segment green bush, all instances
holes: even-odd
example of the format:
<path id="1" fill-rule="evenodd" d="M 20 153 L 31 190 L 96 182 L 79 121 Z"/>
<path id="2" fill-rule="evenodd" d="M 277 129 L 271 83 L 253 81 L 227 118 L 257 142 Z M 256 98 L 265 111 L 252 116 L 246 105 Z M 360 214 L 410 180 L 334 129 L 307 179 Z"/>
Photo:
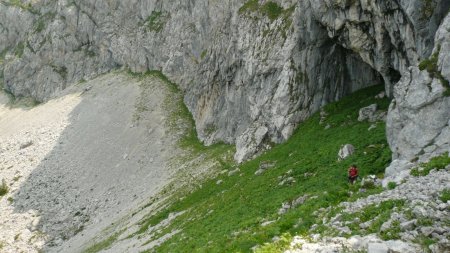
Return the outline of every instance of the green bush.
<path id="1" fill-rule="evenodd" d="M 390 189 L 391 190 L 396 188 L 397 184 L 394 182 L 389 182 L 387 186 L 389 190 Z"/>
<path id="2" fill-rule="evenodd" d="M 269 1 L 270 2 L 266 2 L 263 6 L 262 4 L 261 9 L 262 13 L 263 13 L 268 16 L 268 18 L 272 21 L 276 20 L 283 12 L 284 9 L 277 3 Z"/>
<path id="3" fill-rule="evenodd" d="M 400 231 L 401 233 L 400 222 L 398 221 L 393 221 L 390 228 L 384 231 L 381 231 L 380 234 L 381 239 L 386 240 L 396 240 L 400 239 Z"/>
<path id="4" fill-rule="evenodd" d="M 7 194 L 9 190 L 9 188 L 6 183 L 6 181 L 7 180 L 3 179 L 1 184 L 0 187 L 0 197 L 1 197 Z"/>
<path id="5" fill-rule="evenodd" d="M 168 12 L 158 11 L 152 11 L 151 15 L 148 17 L 147 22 L 148 28 L 149 30 L 154 32 L 158 32 L 162 31 L 162 30 L 170 17 L 169 13 Z"/>
<path id="6" fill-rule="evenodd" d="M 439 197 L 441 201 L 445 203 L 449 201 L 450 199 L 450 188 L 446 188 L 448 189 L 443 190 L 441 193 L 440 197 Z"/>
<path id="7" fill-rule="evenodd" d="M 258 10 L 259 9 L 259 5 L 258 0 L 249 0 L 240 7 L 239 12 L 241 14 L 245 13 L 246 12 L 253 12 Z"/>
<path id="8" fill-rule="evenodd" d="M 446 166 L 450 164 L 450 160 L 449 153 L 447 152 L 439 156 L 432 158 L 429 162 L 420 164 L 419 168 L 414 168 L 410 171 L 410 175 L 415 176 L 424 176 L 428 175 L 430 171 L 434 169 L 439 170 L 445 169 Z"/>
<path id="9" fill-rule="evenodd" d="M 436 78 L 440 80 L 445 89 L 444 94 L 446 96 L 450 96 L 450 84 L 448 80 L 444 78 L 442 74 L 438 69 L 438 65 L 437 67 L 439 53 L 440 51 L 440 47 L 438 47 L 438 48 L 434 54 L 428 59 L 423 60 L 419 65 L 419 68 L 421 71 L 426 70 L 432 78 Z"/>
<path id="10" fill-rule="evenodd" d="M 19 58 L 21 58 L 23 55 L 25 47 L 25 44 L 22 42 L 20 42 L 16 47 L 14 51 L 14 54 Z"/>
<path id="11" fill-rule="evenodd" d="M 239 13 L 241 14 L 254 12 L 258 12 L 263 15 L 268 17 L 272 22 L 277 19 L 282 15 L 286 16 L 291 14 L 292 13 L 294 8 L 292 7 L 287 9 L 283 9 L 278 3 L 271 1 L 266 2 L 262 5 L 260 5 L 258 0 L 250 0 L 243 4 L 243 6 L 239 9 Z"/>

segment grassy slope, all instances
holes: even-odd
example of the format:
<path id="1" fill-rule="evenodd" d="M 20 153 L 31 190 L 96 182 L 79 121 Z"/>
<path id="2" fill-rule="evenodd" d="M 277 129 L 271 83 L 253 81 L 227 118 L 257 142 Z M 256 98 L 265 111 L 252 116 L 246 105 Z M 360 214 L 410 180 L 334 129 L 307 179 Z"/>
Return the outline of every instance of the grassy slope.
<path id="1" fill-rule="evenodd" d="M 300 126 L 290 140 L 283 144 L 277 146 L 260 157 L 239 166 L 241 172 L 229 177 L 226 173 L 212 180 L 206 181 L 201 188 L 175 202 L 165 210 L 141 222 L 141 232 L 163 220 L 172 212 L 188 211 L 173 221 L 172 225 L 162 231 L 161 235 L 176 229 L 182 229 L 182 232 L 174 236 L 155 250 L 159 252 L 248 252 L 253 246 L 269 241 L 274 237 L 286 232 L 295 233 L 307 233 L 310 226 L 316 223 L 318 218 L 313 214 L 315 210 L 358 197 L 359 193 L 349 196 L 350 191 L 357 192 L 357 187 L 347 185 L 346 170 L 350 164 L 355 163 L 360 167 L 360 175 L 381 174 L 390 160 L 391 154 L 386 143 L 384 123 L 379 122 L 374 130 L 368 131 L 370 123 L 357 121 L 358 112 L 360 108 L 376 102 L 381 109 L 387 110 L 389 100 L 377 100 L 373 98 L 383 87 L 377 86 L 357 92 L 339 102 L 326 106 L 325 110 L 329 115 L 323 125 L 319 124 L 320 115 L 316 114 Z M 285 215 L 278 215 L 278 210 L 283 202 L 291 201 L 305 194 L 318 197 L 308 200 L 302 205 L 290 210 Z M 351 142 L 356 148 L 356 153 L 345 161 L 337 162 L 337 153 L 341 145 Z M 276 166 L 258 176 L 254 174 L 262 161 L 276 161 Z M 280 181 L 289 176 L 295 178 L 296 183 L 279 186 Z M 277 221 L 262 228 L 261 222 L 275 220 Z M 223 163 L 224 168 L 230 168 L 231 164 Z M 328 124 L 332 127 L 325 131 L 324 126 Z M 305 173 L 311 173 L 314 175 L 305 177 Z M 219 180 L 223 180 L 222 184 L 215 184 Z"/>

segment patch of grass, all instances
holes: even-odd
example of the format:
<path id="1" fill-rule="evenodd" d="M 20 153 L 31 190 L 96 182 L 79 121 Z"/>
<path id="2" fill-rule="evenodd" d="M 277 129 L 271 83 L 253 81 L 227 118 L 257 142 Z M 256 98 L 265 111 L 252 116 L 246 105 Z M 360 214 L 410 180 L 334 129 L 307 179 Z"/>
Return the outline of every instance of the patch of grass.
<path id="1" fill-rule="evenodd" d="M 400 223 L 399 221 L 393 221 L 390 228 L 388 230 L 382 231 L 380 233 L 380 238 L 387 241 L 388 240 L 397 240 L 401 238 L 400 235 L 401 232 Z"/>
<path id="2" fill-rule="evenodd" d="M 207 50 L 203 50 L 205 51 L 202 51 L 201 56 L 200 54 L 201 59 L 204 59 L 205 58 L 207 54 Z"/>
<path id="3" fill-rule="evenodd" d="M 431 170 L 436 169 L 436 170 L 440 170 L 445 169 L 446 166 L 450 164 L 450 160 L 449 153 L 447 152 L 439 156 L 432 158 L 429 162 L 420 164 L 419 167 L 413 168 L 409 173 L 413 176 L 425 176 L 429 174 Z"/>
<path id="4" fill-rule="evenodd" d="M 438 69 L 437 62 L 438 64 L 438 57 L 440 52 L 440 48 L 438 45 L 438 48 L 434 54 L 428 59 L 423 60 L 419 65 L 419 68 L 421 71 L 426 70 L 432 78 L 436 78 L 440 80 L 445 89 L 444 94 L 446 96 L 450 96 L 450 85 L 449 80 L 446 79 Z"/>
<path id="5" fill-rule="evenodd" d="M 231 176 L 225 173 L 204 182 L 193 192 L 180 196 L 164 209 L 140 222 L 140 233 L 144 233 L 149 227 L 157 224 L 168 217 L 170 213 L 186 212 L 172 221 L 160 234 L 179 229 L 183 231 L 163 243 L 155 251 L 161 252 L 250 252 L 251 248 L 269 241 L 275 236 L 280 236 L 285 233 L 296 234 L 306 234 L 313 224 L 318 224 L 322 222 L 314 213 L 319 209 L 337 205 L 343 201 L 348 201 L 352 199 L 351 193 L 359 189 L 347 183 L 347 168 L 352 164 L 357 164 L 360 169 L 360 177 L 382 173 L 390 162 L 391 156 L 386 140 L 384 123 L 380 124 L 368 134 L 370 123 L 357 121 L 359 109 L 377 102 L 380 109 L 386 110 L 389 104 L 387 99 L 381 101 L 374 98 L 384 87 L 374 86 L 357 92 L 336 103 L 328 105 L 324 109 L 328 114 L 325 124 L 330 124 L 330 129 L 323 130 L 318 113 L 302 123 L 288 141 L 275 147 L 259 157 L 240 165 L 239 172 Z M 376 217 L 378 222 L 370 229 L 376 232 L 390 216 L 390 212 L 394 207 L 401 206 L 402 200 L 386 202 L 363 211 L 361 215 L 365 218 Z M 281 215 L 277 213 L 283 202 L 290 202 L 306 194 L 315 197 Z M 342 161 L 337 161 L 337 152 L 343 143 L 352 143 L 356 148 L 355 154 Z M 262 161 L 276 162 L 274 167 L 259 176 L 254 175 Z M 280 185 L 280 180 L 288 175 L 297 182 L 290 185 Z M 198 141 L 193 133 L 186 143 L 191 147 L 197 145 Z M 209 149 L 200 145 L 197 150 L 199 155 Z M 365 194 L 377 193 L 381 189 L 369 189 Z M 271 220 L 276 222 L 266 226 L 261 226 L 262 222 Z M 216 184 L 217 180 L 222 180 L 222 184 Z M 235 169 L 229 163 L 230 170 Z M 311 173 L 315 176 L 304 176 Z M 219 150 L 216 155 L 223 154 Z"/>
<path id="6" fill-rule="evenodd" d="M 19 58 L 21 58 L 23 55 L 25 47 L 25 44 L 23 42 L 19 42 L 14 51 L 15 56 Z"/>
<path id="7" fill-rule="evenodd" d="M 285 233 L 275 242 L 271 243 L 267 243 L 260 247 L 256 248 L 254 252 L 257 253 L 281 253 L 287 250 L 288 249 L 293 238 L 292 237 L 289 233 Z"/>
<path id="8" fill-rule="evenodd" d="M 382 202 L 378 204 L 372 204 L 365 207 L 359 212 L 351 214 L 347 213 L 343 213 L 343 221 L 353 221 L 357 219 L 360 221 L 354 222 L 349 225 L 349 227 L 352 231 L 352 235 L 361 234 L 365 234 L 378 233 L 382 237 L 394 236 L 394 234 L 385 232 L 380 232 L 381 225 L 389 220 L 392 212 L 394 208 L 400 208 L 404 206 L 405 202 L 404 200 L 388 200 Z M 369 221 L 373 221 L 370 225 L 366 230 L 362 230 L 359 226 L 360 223 L 364 223 Z M 395 232 L 397 228 L 392 228 L 393 230 L 389 232 Z"/>
<path id="9" fill-rule="evenodd" d="M 2 79 L 2 73 L 0 70 L 0 92 L 2 92 L 8 97 L 8 101 L 7 106 L 10 108 L 20 108 L 18 107 L 25 108 L 31 108 L 36 106 L 40 104 L 41 102 L 31 97 L 24 97 L 20 96 L 16 97 L 14 94 L 4 87 L 4 83 Z M 16 180 L 16 177 L 14 177 L 13 180 Z"/>
<path id="10" fill-rule="evenodd" d="M 444 189 L 441 193 L 439 197 L 441 201 L 445 203 L 449 201 L 450 199 L 450 188 L 446 188 L 448 189 Z"/>
<path id="11" fill-rule="evenodd" d="M 9 50 L 9 48 L 6 48 L 0 52 L 0 63 L 1 65 L 4 61 L 6 55 Z M 2 72 L 1 75 L 3 75 L 3 71 L 1 71 L 0 72 Z"/>
<path id="12" fill-rule="evenodd" d="M 33 8 L 32 4 L 30 3 L 23 3 L 23 1 L 19 0 L 5 0 L 7 1 L 3 1 L 6 6 L 12 6 L 20 8 L 23 10 L 27 11 L 34 14 L 39 14 L 39 12 Z"/>
<path id="13" fill-rule="evenodd" d="M 240 7 L 238 12 L 241 14 L 243 14 L 247 12 L 253 12 L 258 11 L 260 6 L 258 0 L 250 0 L 246 2 Z"/>
<path id="14" fill-rule="evenodd" d="M 433 14 L 436 6 L 435 5 L 433 1 L 434 0 L 422 0 L 422 10 L 421 19 L 424 20 L 429 20 Z"/>
<path id="15" fill-rule="evenodd" d="M 423 235 L 419 235 L 414 241 L 416 243 L 422 246 L 422 248 L 424 251 L 425 252 L 431 252 L 429 246 L 436 243 L 436 240 Z"/>
<path id="16" fill-rule="evenodd" d="M 387 186 L 388 189 L 391 190 L 396 188 L 397 186 L 398 185 L 394 182 L 389 182 Z"/>
<path id="17" fill-rule="evenodd" d="M 267 16 L 271 22 L 275 21 L 277 19 L 286 14 L 292 14 L 293 8 L 283 9 L 278 3 L 271 1 L 269 1 L 261 5 L 260 5 L 258 0 L 249 0 L 240 7 L 238 13 L 241 14 L 257 12 L 263 15 L 263 16 Z"/>
<path id="18" fill-rule="evenodd" d="M 433 224 L 433 220 L 431 218 L 425 217 L 420 217 L 422 218 L 417 219 L 417 225 L 420 226 L 432 226 Z"/>
<path id="19" fill-rule="evenodd" d="M 99 242 L 84 250 L 83 253 L 94 253 L 99 252 L 103 250 L 108 249 L 118 238 L 122 232 L 119 232 L 112 235 L 104 240 Z"/>
<path id="20" fill-rule="evenodd" d="M 272 21 L 276 20 L 282 14 L 284 10 L 279 4 L 275 2 L 269 1 L 262 5 L 261 8 L 262 13 L 263 13 Z"/>
<path id="21" fill-rule="evenodd" d="M 9 188 L 7 184 L 5 179 L 2 179 L 2 183 L 0 185 L 0 197 L 4 196 L 9 192 Z"/>
<path id="22" fill-rule="evenodd" d="M 162 31 L 162 30 L 169 19 L 170 18 L 170 14 L 168 12 L 160 11 L 152 11 L 151 15 L 148 18 L 146 23 L 149 30 L 154 32 L 158 32 Z"/>

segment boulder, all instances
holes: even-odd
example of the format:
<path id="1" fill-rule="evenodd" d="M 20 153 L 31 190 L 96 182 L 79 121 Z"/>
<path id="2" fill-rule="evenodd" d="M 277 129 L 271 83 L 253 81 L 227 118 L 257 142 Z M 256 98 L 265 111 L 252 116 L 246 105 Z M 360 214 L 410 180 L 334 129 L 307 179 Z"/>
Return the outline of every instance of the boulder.
<path id="1" fill-rule="evenodd" d="M 267 170 L 275 166 L 275 162 L 266 161 L 262 161 L 264 162 L 261 162 L 258 169 L 255 173 L 255 175 L 260 175 L 262 174 Z"/>
<path id="2" fill-rule="evenodd" d="M 394 182 L 398 184 L 400 183 L 410 175 L 410 170 L 414 165 L 414 164 L 408 161 L 404 160 L 396 159 L 386 168 L 385 173 L 385 177 L 382 182 L 382 187 L 387 187 L 388 183 L 390 182 Z"/>
<path id="3" fill-rule="evenodd" d="M 370 120 L 368 121 L 373 122 L 375 117 L 375 114 L 377 110 L 377 104 L 372 104 L 368 106 L 360 109 L 359 112 L 359 114 L 358 121 Z"/>
<path id="4" fill-rule="evenodd" d="M 420 251 L 420 249 L 416 248 L 405 242 L 398 240 L 393 240 L 385 242 L 385 243 L 389 249 L 389 253 L 415 253 Z"/>
<path id="5" fill-rule="evenodd" d="M 389 248 L 384 243 L 380 242 L 373 242 L 368 244 L 368 253 L 389 253 Z"/>
<path id="6" fill-rule="evenodd" d="M 264 142 L 263 142 L 266 137 L 268 133 L 268 128 L 262 125 L 256 125 L 250 128 L 249 128 L 241 135 L 237 138 L 236 145 L 236 152 L 234 156 L 235 162 L 241 163 L 251 158 L 256 154 L 262 151 L 264 147 L 263 146 Z"/>
<path id="7" fill-rule="evenodd" d="M 346 145 L 342 146 L 338 153 L 338 160 L 343 160 L 345 159 L 354 153 L 355 149 L 353 145 L 351 144 L 344 144 Z"/>

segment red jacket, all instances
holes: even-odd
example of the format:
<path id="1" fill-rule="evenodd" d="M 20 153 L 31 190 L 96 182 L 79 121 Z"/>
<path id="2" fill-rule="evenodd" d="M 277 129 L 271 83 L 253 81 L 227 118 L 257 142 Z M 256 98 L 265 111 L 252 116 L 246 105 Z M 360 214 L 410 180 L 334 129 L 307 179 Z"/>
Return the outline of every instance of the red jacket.
<path id="1" fill-rule="evenodd" d="M 358 172 L 357 168 L 353 167 L 351 167 L 348 172 L 348 174 L 351 178 L 352 177 L 358 176 Z"/>

